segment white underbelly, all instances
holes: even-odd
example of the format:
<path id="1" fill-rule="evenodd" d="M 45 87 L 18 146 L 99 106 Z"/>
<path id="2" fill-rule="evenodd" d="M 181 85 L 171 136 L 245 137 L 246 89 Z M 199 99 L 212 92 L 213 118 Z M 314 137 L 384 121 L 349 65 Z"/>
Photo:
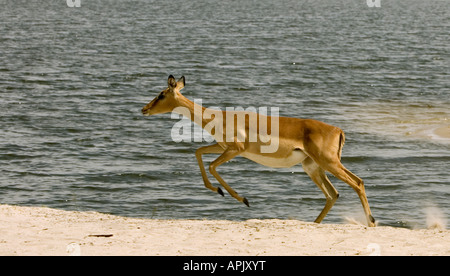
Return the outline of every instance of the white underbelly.
<path id="1" fill-rule="evenodd" d="M 300 163 L 306 159 L 307 155 L 299 150 L 294 150 L 290 155 L 284 158 L 280 158 L 269 156 L 265 156 L 257 154 L 246 152 L 242 153 L 241 156 L 251 160 L 255 162 L 268 167 L 279 168 L 288 168 Z"/>

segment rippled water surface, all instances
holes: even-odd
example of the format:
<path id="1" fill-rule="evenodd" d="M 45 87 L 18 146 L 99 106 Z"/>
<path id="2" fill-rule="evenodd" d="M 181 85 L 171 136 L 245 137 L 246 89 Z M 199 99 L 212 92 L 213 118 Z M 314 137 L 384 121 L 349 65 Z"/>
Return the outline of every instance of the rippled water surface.
<path id="1" fill-rule="evenodd" d="M 364 179 L 373 214 L 380 224 L 411 227 L 426 227 L 427 209 L 439 210 L 444 220 L 450 216 L 450 49 L 449 45 L 450 9 L 449 1 L 429 0 L 381 1 L 381 8 L 369 8 L 365 0 L 311 1 L 294 0 L 186 1 L 81 1 L 81 8 L 71 8 L 63 1 L 2 1 L 0 13 L 0 203 L 104 212 L 133 217 L 215 219 L 288 218 L 313 221 L 325 204 L 324 196 L 299 166 L 287 169 L 271 169 L 239 157 L 219 167 L 218 171 L 231 186 L 250 200 L 250 209 L 227 195 L 223 198 L 204 187 L 194 154 L 195 149 L 208 143 L 190 142 L 175 143 L 171 138 L 171 130 L 176 121 L 169 114 L 147 117 L 141 115 L 140 108 L 166 87 L 167 75 L 186 76 L 185 97 L 201 100 L 205 107 L 278 107 L 282 116 L 318 119 L 343 128 L 347 138 L 342 160 L 345 166 Z M 356 193 L 344 183 L 330 176 L 341 196 L 323 223 L 342 223 L 345 217 L 361 217 L 363 212 Z M 214 155 L 206 155 L 206 163 L 215 159 Z"/>

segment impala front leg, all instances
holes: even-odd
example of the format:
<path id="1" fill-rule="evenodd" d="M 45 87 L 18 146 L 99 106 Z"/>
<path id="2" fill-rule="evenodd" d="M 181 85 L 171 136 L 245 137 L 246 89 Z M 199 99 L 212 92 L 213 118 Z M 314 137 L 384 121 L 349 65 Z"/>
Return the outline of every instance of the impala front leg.
<path id="1" fill-rule="evenodd" d="M 215 160 L 210 164 L 209 168 L 210 172 L 219 182 L 228 192 L 229 194 L 240 202 L 242 202 L 248 206 L 249 208 L 249 203 L 247 199 L 244 197 L 239 196 L 237 192 L 232 189 L 220 176 L 217 172 L 216 169 L 218 166 L 232 159 L 241 153 L 242 153 L 242 150 L 238 149 L 230 148 L 228 148 Z"/>
<path id="2" fill-rule="evenodd" d="M 202 158 L 202 154 L 219 154 L 224 152 L 224 149 L 218 144 L 213 144 L 215 145 L 205 146 L 197 149 L 195 154 L 199 165 L 203 180 L 206 188 L 218 193 L 223 196 L 224 196 L 224 194 L 222 190 L 218 187 L 214 187 L 209 180 L 206 173 Z"/>

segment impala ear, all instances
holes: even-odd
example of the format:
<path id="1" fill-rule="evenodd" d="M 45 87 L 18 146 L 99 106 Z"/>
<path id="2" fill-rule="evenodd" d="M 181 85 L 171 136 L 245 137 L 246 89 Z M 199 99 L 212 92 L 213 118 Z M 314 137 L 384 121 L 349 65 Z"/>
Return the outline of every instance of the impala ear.
<path id="1" fill-rule="evenodd" d="M 173 89 L 174 88 L 177 86 L 177 83 L 174 77 L 172 76 L 174 75 L 170 75 L 168 79 L 168 87 Z"/>
<path id="2" fill-rule="evenodd" d="M 185 78 L 183 75 L 177 82 L 176 87 L 179 91 L 180 90 L 183 88 L 184 88 L 185 84 Z"/>

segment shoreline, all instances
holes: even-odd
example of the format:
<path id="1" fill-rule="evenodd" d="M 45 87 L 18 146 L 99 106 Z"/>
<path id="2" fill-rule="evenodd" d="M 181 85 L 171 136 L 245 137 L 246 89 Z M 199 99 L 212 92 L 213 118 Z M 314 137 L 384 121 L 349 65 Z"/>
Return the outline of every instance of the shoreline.
<path id="1" fill-rule="evenodd" d="M 268 219 L 262 220 L 255 219 L 244 221 L 210 220 L 169 220 L 130 218 L 94 212 L 65 211 L 43 207 L 27 207 L 7 205 L 0 205 L 0 255 L 138 255 L 161 256 L 225 256 L 339 255 L 450 255 L 450 231 L 439 229 L 421 229 L 415 230 L 385 226 L 370 228 L 362 225 L 346 224 L 318 224 L 293 220 Z"/>

